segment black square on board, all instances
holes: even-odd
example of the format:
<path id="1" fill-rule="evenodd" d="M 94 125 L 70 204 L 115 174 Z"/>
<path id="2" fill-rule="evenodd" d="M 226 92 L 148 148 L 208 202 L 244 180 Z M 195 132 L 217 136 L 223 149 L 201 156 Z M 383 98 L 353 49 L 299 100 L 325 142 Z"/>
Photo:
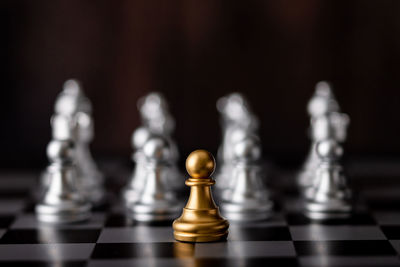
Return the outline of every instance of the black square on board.
<path id="1" fill-rule="evenodd" d="M 400 226 L 381 226 L 381 228 L 386 237 L 391 240 L 399 240 L 400 238 Z"/>
<path id="2" fill-rule="evenodd" d="M 345 241 L 294 241 L 294 244 L 297 254 L 302 256 L 319 255 L 351 256 L 371 256 L 392 255 L 397 254 L 389 242 L 385 240 L 372 240 L 374 241 L 366 240 L 359 241 L 353 240 L 347 240 Z"/>
<path id="3" fill-rule="evenodd" d="M 15 217 L 10 215 L 11 216 L 6 215 L 2 215 L 1 217 L 0 215 L 0 228 L 8 228 L 13 221 L 14 221 Z"/>
<path id="4" fill-rule="evenodd" d="M 291 235 L 289 229 L 285 226 L 270 226 L 268 227 L 231 227 L 230 232 L 228 238 L 229 240 L 238 241 L 292 241 Z"/>
<path id="5" fill-rule="evenodd" d="M 95 247 L 93 252 L 91 258 L 96 259 L 114 259 L 139 258 L 174 258 L 174 248 L 173 243 L 98 243 Z"/>

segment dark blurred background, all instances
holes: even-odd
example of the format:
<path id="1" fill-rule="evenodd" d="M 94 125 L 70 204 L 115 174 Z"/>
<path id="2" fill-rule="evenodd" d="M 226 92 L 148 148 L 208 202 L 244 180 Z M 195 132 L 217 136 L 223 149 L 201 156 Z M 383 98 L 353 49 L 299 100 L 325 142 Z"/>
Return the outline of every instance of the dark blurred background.
<path id="1" fill-rule="evenodd" d="M 66 79 L 76 78 L 82 81 L 87 94 L 93 102 L 97 136 L 91 147 L 95 158 L 117 158 L 129 160 L 131 133 L 140 123 L 136 105 L 138 98 L 153 90 L 161 91 L 167 98 L 177 122 L 176 136 L 183 158 L 193 149 L 205 148 L 215 152 L 220 142 L 219 120 L 215 105 L 217 98 L 233 91 L 241 91 L 246 95 L 262 123 L 261 131 L 265 154 L 279 164 L 301 163 L 308 149 L 306 105 L 318 80 L 331 80 L 342 110 L 350 115 L 351 121 L 346 149 L 350 156 L 387 158 L 400 156 L 400 129 L 399 125 L 400 97 L 399 74 L 400 68 L 400 1 L 369 0 L 349 1 L 321 1 L 317 0 L 295 1 L 247 1 L 185 0 L 176 1 L 92 0 L 1 0 L 0 20 L 2 39 L 0 43 L 1 69 L 1 97 L 0 168 L 41 168 L 47 163 L 45 149 L 50 137 L 49 121 L 55 99 Z"/>

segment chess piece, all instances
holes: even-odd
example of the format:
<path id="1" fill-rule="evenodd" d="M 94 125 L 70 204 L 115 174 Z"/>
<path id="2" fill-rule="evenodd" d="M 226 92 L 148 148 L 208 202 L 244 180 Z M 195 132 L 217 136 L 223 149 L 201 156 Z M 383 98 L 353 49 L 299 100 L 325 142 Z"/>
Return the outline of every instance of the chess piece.
<path id="1" fill-rule="evenodd" d="M 167 167 L 169 154 L 170 152 L 167 141 L 160 137 L 152 137 L 143 145 L 143 153 L 145 157 L 145 184 L 137 200 L 128 207 L 134 219 L 138 221 L 158 221 L 171 220 L 177 217 L 181 208 L 181 206 L 176 197 L 173 191 L 169 190 L 165 183 L 165 168 Z"/>
<path id="2" fill-rule="evenodd" d="M 216 187 L 220 190 L 225 190 L 228 186 L 230 181 L 233 159 L 233 152 L 232 152 L 234 144 L 239 141 L 250 135 L 257 135 L 259 124 L 257 117 L 253 114 L 247 101 L 244 96 L 238 93 L 233 93 L 221 98 L 217 102 L 217 108 L 221 115 L 222 143 L 218 150 L 218 154 L 219 166 L 216 175 L 217 182 Z"/>
<path id="3" fill-rule="evenodd" d="M 38 220 L 49 223 L 71 223 L 85 220 L 89 218 L 91 205 L 84 198 L 76 187 L 76 182 L 77 178 L 76 171 L 76 166 L 74 161 L 75 155 L 74 143 L 70 140 L 58 140 L 54 139 L 49 144 L 47 150 L 47 154 L 51 163 L 47 169 L 46 173 L 49 180 L 49 184 L 42 200 L 36 206 L 36 212 Z"/>
<path id="4" fill-rule="evenodd" d="M 208 242 L 224 240 L 227 238 L 229 225 L 228 221 L 221 217 L 219 210 L 213 199 L 210 187 L 216 182 L 210 177 L 215 169 L 215 161 L 213 156 L 208 152 L 204 150 L 196 150 L 189 155 L 186 161 L 186 168 L 191 178 L 187 179 L 185 184 L 191 187 L 190 197 L 180 217 L 173 222 L 174 236 L 176 240 L 187 242 Z"/>
<path id="5" fill-rule="evenodd" d="M 316 85 L 314 94 L 310 100 L 307 107 L 308 112 L 310 117 L 313 118 L 333 112 L 339 112 L 340 108 L 338 102 L 337 102 L 333 93 L 332 86 L 328 82 L 324 81 L 319 81 Z"/>
<path id="6" fill-rule="evenodd" d="M 132 156 L 132 160 L 134 161 L 135 165 L 133 173 L 127 186 L 123 191 L 123 197 L 126 207 L 133 203 L 137 200 L 144 186 L 146 179 L 146 158 L 144 154 L 142 149 L 145 143 L 150 139 L 152 135 L 147 127 L 138 127 L 132 135 L 132 145 L 134 152 Z"/>
<path id="7" fill-rule="evenodd" d="M 73 137 L 76 149 L 76 159 L 79 187 L 90 201 L 95 204 L 99 204 L 103 199 L 105 193 L 103 186 L 104 177 L 97 167 L 90 152 L 89 146 L 94 137 L 94 128 L 92 116 L 92 106 L 89 99 L 84 94 L 81 86 L 79 82 L 75 80 L 67 80 L 64 84 L 63 90 L 58 97 L 55 106 L 55 113 L 70 117 L 71 122 L 73 122 L 72 129 Z M 53 132 L 56 131 L 60 134 L 65 130 L 58 127 L 53 127 Z"/>
<path id="8" fill-rule="evenodd" d="M 247 100 L 242 94 L 238 93 L 233 93 L 219 99 L 217 102 L 217 110 L 220 112 L 222 120 L 221 123 L 223 131 L 227 126 L 233 124 L 239 124 L 245 126 L 254 128 L 258 128 L 259 122 L 257 118 L 253 113 Z"/>
<path id="9" fill-rule="evenodd" d="M 147 95 L 139 99 L 138 104 L 138 108 L 140 112 L 142 120 L 144 126 L 148 127 L 153 133 L 157 133 L 163 135 L 171 135 L 175 128 L 175 122 L 172 116 L 169 111 L 169 107 L 167 102 L 165 98 L 161 93 L 157 92 L 152 92 Z"/>
<path id="10" fill-rule="evenodd" d="M 237 221 L 253 221 L 266 219 L 271 215 L 272 203 L 269 199 L 267 191 L 262 180 L 260 160 L 261 158 L 261 144 L 256 136 L 251 136 L 236 143 L 233 148 L 235 157 L 233 167 L 230 188 L 226 189 L 222 195 L 221 212 L 228 220 Z"/>
<path id="11" fill-rule="evenodd" d="M 236 143 L 245 139 L 248 135 L 252 135 L 253 133 L 247 129 L 234 125 L 227 127 L 225 137 L 219 151 L 221 153 L 220 158 L 221 166 L 219 167 L 216 175 L 218 183 L 216 185 L 217 188 L 222 191 L 228 188 L 231 181 L 232 170 L 234 163 L 234 155 L 233 148 Z"/>
<path id="12" fill-rule="evenodd" d="M 297 182 L 303 194 L 311 186 L 315 172 L 315 170 L 319 164 L 319 158 L 316 154 L 316 143 L 327 138 L 333 138 L 340 142 L 344 141 L 346 137 L 345 134 L 349 120 L 347 114 L 339 113 L 340 108 L 334 96 L 331 85 L 325 81 L 321 81 L 316 84 L 315 92 L 308 104 L 307 108 L 310 118 L 310 130 L 311 146 L 307 158 L 297 176 Z"/>
<path id="13" fill-rule="evenodd" d="M 311 120 L 312 138 L 312 143 L 310 151 L 307 158 L 301 171 L 298 175 L 298 182 L 303 192 L 307 192 L 307 189 L 312 186 L 314 179 L 315 175 L 315 171 L 320 163 L 320 158 L 317 154 L 316 145 L 319 141 L 322 141 L 328 139 L 333 139 L 342 144 L 346 140 L 347 134 L 347 130 L 350 120 L 348 115 L 343 113 L 334 112 L 330 112 L 330 113 L 316 117 Z"/>
<path id="14" fill-rule="evenodd" d="M 176 143 L 172 136 L 175 129 L 175 121 L 169 110 L 169 107 L 166 99 L 160 92 L 152 92 L 138 100 L 138 107 L 141 117 L 143 126 L 148 128 L 150 132 L 162 136 L 169 144 L 170 155 L 168 160 L 169 162 L 168 174 L 166 176 L 168 183 L 174 190 L 178 191 L 182 189 L 182 185 L 183 175 L 179 171 L 177 167 L 177 163 L 179 159 L 179 151 Z"/>
<path id="15" fill-rule="evenodd" d="M 314 183 L 308 195 L 309 196 L 306 203 L 306 215 L 312 219 L 321 220 L 325 219 L 344 218 L 350 216 L 352 210 L 351 199 L 351 191 L 348 186 L 346 178 L 343 173 L 343 169 L 339 161 L 343 153 L 343 150 L 340 144 L 336 141 L 332 139 L 328 139 L 317 143 L 316 147 L 317 155 L 322 159 L 316 171 L 316 175 Z"/>

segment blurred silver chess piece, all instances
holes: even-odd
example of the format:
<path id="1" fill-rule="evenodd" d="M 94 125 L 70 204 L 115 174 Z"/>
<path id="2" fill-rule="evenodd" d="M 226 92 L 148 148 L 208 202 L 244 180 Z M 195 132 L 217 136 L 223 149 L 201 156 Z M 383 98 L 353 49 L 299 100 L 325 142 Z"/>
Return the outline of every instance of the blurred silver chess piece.
<path id="1" fill-rule="evenodd" d="M 94 137 L 94 128 L 92 116 L 92 106 L 89 100 L 84 94 L 79 82 L 75 80 L 67 80 L 64 84 L 63 90 L 57 98 L 55 105 L 55 116 L 60 115 L 68 117 L 71 122 L 71 126 L 72 138 L 76 148 L 76 161 L 78 177 L 78 187 L 92 203 L 97 204 L 103 200 L 104 194 L 104 190 L 103 186 L 104 178 L 93 159 L 89 147 Z M 66 130 L 61 127 L 53 127 L 53 134 L 58 135 L 63 135 Z M 44 187 L 46 187 L 47 179 L 45 174 L 43 180 Z M 52 124 L 54 123 L 54 119 L 52 119 Z"/>
<path id="2" fill-rule="evenodd" d="M 47 153 L 50 163 L 46 170 L 46 175 L 48 182 L 44 195 L 40 201 L 36 206 L 36 212 L 38 220 L 49 223 L 69 223 L 86 220 L 90 217 L 90 212 L 91 206 L 82 193 L 77 187 L 78 178 L 77 174 L 76 157 L 76 150 L 69 131 L 71 122 L 69 117 L 58 115 L 53 118 L 53 128 L 63 129 L 63 131 L 53 131 L 53 139 L 49 144 L 47 148 Z"/>
<path id="3" fill-rule="evenodd" d="M 238 93 L 233 93 L 219 99 L 217 102 L 217 108 L 221 117 L 222 139 L 222 143 L 218 150 L 218 157 L 219 167 L 217 168 L 216 175 L 217 182 L 216 187 L 221 190 L 226 189 L 229 183 L 231 174 L 232 166 L 234 158 L 233 153 L 233 148 L 234 144 L 250 135 L 258 135 L 259 122 L 258 119 L 251 110 L 249 105 L 244 96 Z"/>
<path id="4" fill-rule="evenodd" d="M 143 97 L 138 100 L 138 108 L 140 112 L 142 120 L 143 125 L 149 128 L 151 132 L 156 133 L 162 135 L 171 136 L 175 128 L 175 121 L 169 111 L 169 106 L 166 99 L 161 93 L 157 92 L 152 92 L 147 95 Z"/>
<path id="5" fill-rule="evenodd" d="M 143 189 L 141 191 L 135 202 L 129 204 L 128 208 L 133 218 L 138 221 L 158 221 L 171 220 L 177 217 L 182 207 L 182 205 L 177 199 L 174 192 L 168 188 L 166 177 L 169 163 L 168 161 L 171 152 L 167 141 L 161 137 L 152 137 L 146 141 L 142 148 L 144 158 L 145 176 Z"/>
<path id="6" fill-rule="evenodd" d="M 261 158 L 261 145 L 258 136 L 249 136 L 237 142 L 233 147 L 233 163 L 231 181 L 228 189 L 225 189 L 222 195 L 221 212 L 228 220 L 235 221 L 253 221 L 266 219 L 271 215 L 272 207 L 272 202 L 269 198 L 269 194 L 263 182 L 263 177 L 262 167 L 260 162 Z"/>
<path id="7" fill-rule="evenodd" d="M 184 175 L 178 170 L 177 165 L 179 158 L 179 153 L 177 145 L 172 136 L 175 129 L 175 121 L 169 110 L 169 106 L 164 96 L 158 92 L 152 92 L 138 100 L 138 108 L 141 115 L 142 125 L 148 128 L 151 133 L 162 136 L 169 144 L 170 154 L 168 159 L 169 163 L 168 174 L 166 179 L 168 180 L 170 185 L 176 190 L 181 190 L 184 186 Z"/>
<path id="8" fill-rule="evenodd" d="M 123 190 L 123 198 L 126 206 L 128 206 L 136 201 L 140 195 L 144 187 L 146 180 L 146 159 L 143 151 L 143 147 L 147 141 L 151 138 L 152 135 L 150 131 L 147 127 L 138 127 L 132 135 L 132 146 L 134 150 L 132 155 L 132 159 L 135 164 L 134 170 L 129 181 L 127 185 Z"/>
<path id="9" fill-rule="evenodd" d="M 340 144 L 334 139 L 328 139 L 317 143 L 316 148 L 316 152 L 320 160 L 320 162 L 316 171 L 314 184 L 313 184 L 307 197 L 306 208 L 306 214 L 310 219 L 320 220 L 342 218 L 346 218 L 350 216 L 352 211 L 352 194 L 350 189 L 348 186 L 346 177 L 343 173 L 343 169 L 340 163 L 340 159 L 343 153 L 343 150 Z"/>
<path id="10" fill-rule="evenodd" d="M 325 81 L 321 81 L 316 84 L 314 94 L 310 100 L 308 104 L 307 109 L 308 113 L 311 118 L 317 117 L 331 112 L 340 112 L 340 107 L 334 96 L 333 91 L 331 84 Z"/>
<path id="11" fill-rule="evenodd" d="M 297 182 L 299 185 L 301 190 L 303 191 L 310 187 L 312 184 L 315 171 L 320 162 L 319 158 L 316 153 L 316 143 L 325 139 L 332 138 L 341 143 L 345 141 L 347 129 L 349 122 L 349 117 L 343 113 L 339 113 L 339 106 L 333 95 L 331 86 L 325 81 L 317 83 L 315 92 L 308 105 L 308 110 L 310 117 L 310 129 L 311 147 L 306 160 L 297 176 Z"/>

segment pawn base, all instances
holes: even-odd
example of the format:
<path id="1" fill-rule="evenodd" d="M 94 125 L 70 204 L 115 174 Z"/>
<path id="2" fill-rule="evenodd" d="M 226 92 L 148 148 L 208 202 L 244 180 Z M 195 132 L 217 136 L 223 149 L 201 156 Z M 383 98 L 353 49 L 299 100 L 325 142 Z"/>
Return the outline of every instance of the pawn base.
<path id="1" fill-rule="evenodd" d="M 326 203 L 310 202 L 306 203 L 306 216 L 314 220 L 320 220 L 339 219 L 343 219 L 351 217 L 352 212 L 353 208 L 349 202 L 336 200 L 338 201 L 332 201 L 332 203 Z"/>
<path id="2" fill-rule="evenodd" d="M 220 216 L 218 209 L 202 210 L 195 210 L 184 208 L 183 211 L 182 216 L 173 222 L 174 238 L 179 241 L 188 242 L 213 242 L 226 240 L 228 234 L 229 222 Z"/>
<path id="3" fill-rule="evenodd" d="M 89 219 L 91 216 L 90 205 L 86 204 L 80 207 L 65 208 L 44 204 L 38 204 L 35 209 L 38 220 L 42 222 L 53 224 L 66 224 L 84 221 Z"/>
<path id="4" fill-rule="evenodd" d="M 215 242 L 222 241 L 226 240 L 228 235 L 228 231 L 224 232 L 226 233 L 210 235 L 211 234 L 200 234 L 192 233 L 174 232 L 174 237 L 177 241 L 194 243 L 201 242 Z"/>
<path id="5" fill-rule="evenodd" d="M 317 212 L 307 211 L 306 216 L 310 219 L 318 221 L 328 220 L 341 219 L 347 219 L 351 217 L 351 213 L 349 212 L 350 213 L 328 212 L 325 213 L 321 212 Z"/>
<path id="6" fill-rule="evenodd" d="M 234 203 L 226 203 L 226 202 L 221 205 L 221 209 L 222 215 L 226 217 L 228 220 L 237 221 L 256 221 L 268 219 L 272 214 L 272 209 L 273 205 L 271 201 L 254 201 L 250 200 L 246 205 L 246 203 L 242 204 Z"/>
<path id="7" fill-rule="evenodd" d="M 179 216 L 179 212 L 181 208 L 180 204 L 174 203 L 169 203 L 169 205 L 158 205 L 160 204 L 151 205 L 139 203 L 136 203 L 131 206 L 133 207 L 128 207 L 130 217 L 135 220 L 140 222 L 161 221 L 171 221 Z"/>

